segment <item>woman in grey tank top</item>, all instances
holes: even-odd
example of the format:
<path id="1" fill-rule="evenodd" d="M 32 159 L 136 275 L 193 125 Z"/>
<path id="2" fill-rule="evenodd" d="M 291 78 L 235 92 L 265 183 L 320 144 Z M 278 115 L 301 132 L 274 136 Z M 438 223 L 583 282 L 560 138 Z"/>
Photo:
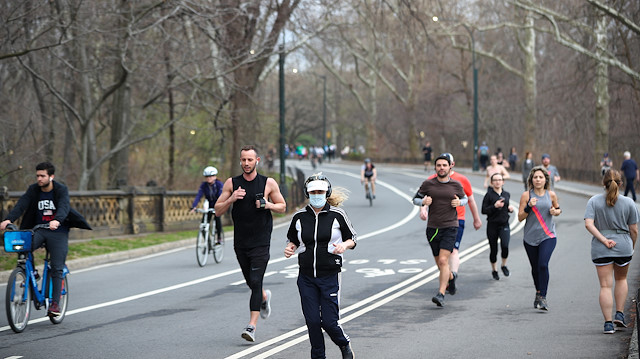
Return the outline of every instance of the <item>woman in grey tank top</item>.
<path id="1" fill-rule="evenodd" d="M 552 216 L 557 216 L 562 212 L 555 192 L 549 190 L 550 181 L 549 174 L 543 166 L 536 166 L 530 171 L 527 182 L 529 190 L 522 194 L 518 214 L 518 221 L 526 220 L 524 230 L 524 245 L 532 270 L 532 275 L 536 291 L 533 307 L 542 310 L 548 310 L 548 305 L 546 297 L 549 279 L 549 261 L 556 244 L 555 224 Z"/>
<path id="2" fill-rule="evenodd" d="M 606 192 L 592 197 L 588 202 L 584 217 L 586 228 L 592 236 L 591 247 L 591 253 L 592 261 L 595 265 L 600 285 L 599 300 L 602 312 L 605 320 L 604 327 L 604 334 L 613 334 L 615 330 L 614 324 L 619 327 L 627 327 L 623 312 L 628 292 L 627 275 L 638 234 L 638 223 L 640 215 L 633 200 L 620 194 L 619 189 L 622 183 L 620 171 L 608 169 L 604 174 L 603 182 Z M 614 298 L 611 293 L 615 282 L 615 317 L 612 316 Z"/>

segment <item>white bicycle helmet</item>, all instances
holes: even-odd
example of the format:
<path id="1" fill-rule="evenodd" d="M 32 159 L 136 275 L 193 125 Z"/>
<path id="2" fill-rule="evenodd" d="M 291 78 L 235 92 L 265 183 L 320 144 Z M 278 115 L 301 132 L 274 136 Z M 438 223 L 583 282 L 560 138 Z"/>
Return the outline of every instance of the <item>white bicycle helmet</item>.
<path id="1" fill-rule="evenodd" d="M 214 167 L 213 166 L 209 166 L 205 168 L 203 172 L 203 176 L 207 177 L 212 176 L 214 176 L 218 174 L 218 170 Z"/>

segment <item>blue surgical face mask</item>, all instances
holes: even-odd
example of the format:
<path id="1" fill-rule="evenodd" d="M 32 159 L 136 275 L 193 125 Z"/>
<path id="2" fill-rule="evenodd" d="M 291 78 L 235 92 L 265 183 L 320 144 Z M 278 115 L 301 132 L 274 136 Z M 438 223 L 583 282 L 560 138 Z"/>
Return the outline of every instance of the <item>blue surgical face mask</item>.
<path id="1" fill-rule="evenodd" d="M 324 194 L 309 194 L 309 201 L 311 206 L 315 208 L 321 208 L 325 206 L 326 202 L 326 194 L 322 193 Z"/>

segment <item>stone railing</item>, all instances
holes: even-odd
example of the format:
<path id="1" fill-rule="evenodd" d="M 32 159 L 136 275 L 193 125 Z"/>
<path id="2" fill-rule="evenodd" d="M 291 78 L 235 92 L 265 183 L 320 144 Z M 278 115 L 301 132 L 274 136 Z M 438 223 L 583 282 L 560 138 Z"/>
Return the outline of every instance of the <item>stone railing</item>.
<path id="1" fill-rule="evenodd" d="M 81 213 L 92 227 L 92 231 L 73 229 L 70 233 L 70 239 L 84 239 L 126 235 L 143 233 L 162 232 L 196 229 L 201 218 L 201 214 L 189 212 L 191 205 L 197 191 L 167 191 L 161 187 L 130 187 L 117 190 L 95 191 L 70 191 L 70 206 Z M 289 168 L 289 173 L 294 179 L 288 177 L 288 187 L 282 191 L 286 194 L 288 211 L 293 210 L 303 203 L 305 199 L 301 189 L 305 179 L 301 170 Z M 24 192 L 6 192 L 0 194 L 0 218 L 4 218 L 13 207 Z M 229 211 L 223 217 L 223 225 L 231 224 Z"/>

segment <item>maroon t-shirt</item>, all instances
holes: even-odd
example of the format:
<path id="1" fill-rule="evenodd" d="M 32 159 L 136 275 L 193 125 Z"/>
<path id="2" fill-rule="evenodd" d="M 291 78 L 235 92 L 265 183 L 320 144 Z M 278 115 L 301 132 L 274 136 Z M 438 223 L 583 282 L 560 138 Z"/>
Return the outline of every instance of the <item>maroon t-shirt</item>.
<path id="1" fill-rule="evenodd" d="M 456 208 L 451 206 L 451 202 L 457 194 L 459 199 L 465 198 L 465 194 L 462 185 L 457 181 L 451 179 L 447 182 L 439 182 L 437 178 L 425 180 L 418 191 L 421 195 L 432 197 L 432 202 L 429 207 L 429 211 L 427 227 L 432 228 L 437 228 L 458 227 L 458 218 Z"/>

